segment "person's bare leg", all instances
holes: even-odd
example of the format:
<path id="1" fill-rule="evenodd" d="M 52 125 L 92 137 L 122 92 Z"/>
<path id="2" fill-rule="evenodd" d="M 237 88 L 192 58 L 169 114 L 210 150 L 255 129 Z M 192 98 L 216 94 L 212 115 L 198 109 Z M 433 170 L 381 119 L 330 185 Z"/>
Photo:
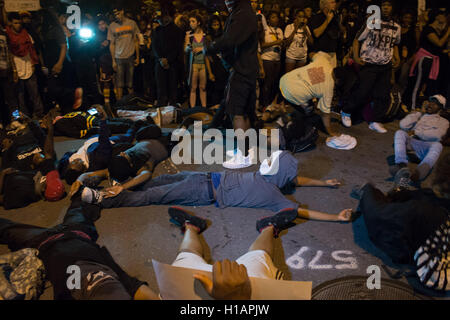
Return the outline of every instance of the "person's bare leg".
<path id="1" fill-rule="evenodd" d="M 198 72 L 194 69 L 193 68 L 191 83 L 190 100 L 190 104 L 191 108 L 194 108 L 196 104 L 196 102 L 197 96 L 196 96 L 198 84 L 199 76 Z"/>
<path id="2" fill-rule="evenodd" d="M 248 251 L 262 250 L 268 253 L 268 254 L 272 259 L 273 257 L 274 241 L 274 231 L 273 226 L 270 226 L 262 230 L 260 234 L 254 242 L 253 242 Z"/>
<path id="3" fill-rule="evenodd" d="M 184 237 L 181 244 L 180 243 L 179 252 L 188 252 L 196 254 L 200 256 L 201 257 L 203 257 L 203 247 L 200 240 L 197 229 L 194 227 L 188 224 L 186 224 Z"/>
<path id="4" fill-rule="evenodd" d="M 207 83 L 206 68 L 199 73 L 199 84 L 200 98 L 201 104 L 203 108 L 206 108 L 207 104 L 207 100 L 206 83 Z"/>

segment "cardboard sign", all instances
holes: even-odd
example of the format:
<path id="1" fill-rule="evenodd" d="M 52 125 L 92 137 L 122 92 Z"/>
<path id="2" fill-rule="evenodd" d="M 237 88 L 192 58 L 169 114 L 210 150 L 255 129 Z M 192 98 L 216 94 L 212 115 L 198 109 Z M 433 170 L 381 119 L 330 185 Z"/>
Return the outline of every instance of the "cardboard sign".
<path id="1" fill-rule="evenodd" d="M 211 272 L 196 270 L 172 266 L 152 260 L 160 292 L 160 297 L 164 300 L 210 300 L 212 299 L 206 292 L 202 285 L 198 280 L 193 278 L 194 273 L 204 274 L 210 277 L 213 276 Z M 312 282 L 289 281 L 268 279 L 256 278 L 250 277 L 252 291 L 251 300 L 310 300 L 312 291 Z"/>
<path id="2" fill-rule="evenodd" d="M 29 11 L 37 11 L 41 9 L 39 0 L 5 0 L 5 8 L 6 12 L 10 12 Z"/>

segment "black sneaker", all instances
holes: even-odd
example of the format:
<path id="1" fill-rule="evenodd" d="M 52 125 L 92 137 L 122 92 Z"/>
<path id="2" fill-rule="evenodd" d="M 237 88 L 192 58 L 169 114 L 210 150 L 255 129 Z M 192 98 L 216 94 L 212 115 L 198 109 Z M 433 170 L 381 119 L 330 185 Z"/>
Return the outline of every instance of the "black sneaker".
<path id="1" fill-rule="evenodd" d="M 403 168 L 399 170 L 395 176 L 394 181 L 394 190 L 398 191 L 403 190 L 413 190 L 410 170 L 407 168 Z"/>
<path id="2" fill-rule="evenodd" d="M 392 176 L 396 176 L 396 175 L 400 169 L 407 168 L 407 164 L 403 163 L 398 163 L 400 164 L 395 164 L 389 167 L 389 172 Z"/>
<path id="3" fill-rule="evenodd" d="M 173 207 L 169 207 L 168 212 L 170 217 L 170 222 L 181 228 L 184 233 L 186 223 L 187 224 L 192 225 L 198 229 L 199 234 L 206 230 L 207 226 L 207 222 L 205 219 L 191 215 L 185 210 L 179 207 L 171 206 Z"/>
<path id="4" fill-rule="evenodd" d="M 260 232 L 265 228 L 269 226 L 274 226 L 274 234 L 275 238 L 279 236 L 277 235 L 282 231 L 296 225 L 293 221 L 298 217 L 297 209 L 287 208 L 289 209 L 284 209 L 280 211 L 274 215 L 270 217 L 263 218 L 257 221 L 256 226 L 257 231 Z"/>

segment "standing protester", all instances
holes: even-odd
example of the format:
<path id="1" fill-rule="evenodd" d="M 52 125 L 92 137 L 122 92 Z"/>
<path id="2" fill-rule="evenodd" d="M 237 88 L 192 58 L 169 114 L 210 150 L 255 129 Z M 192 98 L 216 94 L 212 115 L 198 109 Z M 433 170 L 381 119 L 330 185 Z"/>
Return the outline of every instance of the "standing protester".
<path id="1" fill-rule="evenodd" d="M 265 78 L 263 84 L 261 102 L 263 108 L 266 108 L 271 105 L 276 96 L 278 91 L 277 88 L 281 67 L 281 54 L 284 44 L 284 38 L 282 29 L 277 27 L 280 20 L 278 12 L 273 11 L 268 14 L 269 24 L 265 30 L 261 45 L 262 52 L 261 57 L 263 61 L 263 66 L 265 73 Z"/>
<path id="2" fill-rule="evenodd" d="M 366 104 L 371 95 L 374 105 L 374 117 L 370 123 L 369 128 L 380 133 L 386 133 L 387 131 L 380 122 L 383 120 L 386 109 L 389 105 L 392 72 L 392 68 L 397 67 L 400 62 L 398 47 L 401 39 L 401 28 L 399 24 L 395 23 L 392 17 L 393 6 L 392 5 L 392 0 L 384 0 L 382 3 L 382 18 L 379 30 L 375 28 L 371 29 L 367 26 L 364 26 L 353 41 L 353 55 L 355 62 L 361 66 L 360 79 L 360 84 L 350 99 L 348 104 L 344 106 L 341 114 L 342 118 L 342 122 L 345 127 L 351 127 L 351 115 L 359 108 Z"/>
<path id="3" fill-rule="evenodd" d="M 337 64 L 336 54 L 338 47 L 338 41 L 342 26 L 338 20 L 339 18 L 336 13 L 336 0 L 320 0 L 320 7 L 321 11 L 319 14 L 312 16 L 309 23 L 309 27 L 314 37 L 314 47 L 312 51 L 316 52 L 321 51 L 328 53 L 332 59 L 332 66 L 336 68 Z"/>
<path id="4" fill-rule="evenodd" d="M 13 82 L 12 75 L 13 77 L 12 66 L 12 60 L 8 47 L 6 30 L 3 27 L 2 21 L 0 21 L 0 88 L 0 126 L 7 126 L 11 121 L 11 108 L 16 106 L 11 106 L 11 101 L 14 101 L 15 99 L 11 85 Z M 0 20 L 3 18 L 0 14 Z"/>
<path id="5" fill-rule="evenodd" d="M 152 42 L 153 51 L 156 61 L 155 66 L 156 70 L 155 74 L 157 83 L 157 106 L 175 105 L 177 101 L 177 92 L 179 79 L 178 75 L 179 71 L 179 65 L 182 60 L 183 48 L 183 40 L 184 38 L 183 31 L 174 24 L 173 19 L 175 8 L 170 5 L 165 5 L 161 11 L 162 15 L 157 19 L 160 24 L 154 32 Z"/>
<path id="6" fill-rule="evenodd" d="M 245 131 L 250 128 L 252 123 L 256 120 L 256 82 L 259 69 L 257 55 L 258 41 L 257 18 L 248 0 L 235 0 L 233 1 L 226 1 L 225 3 L 230 14 L 227 20 L 223 36 L 212 43 L 207 49 L 207 54 L 211 55 L 221 52 L 224 59 L 232 68 L 226 91 L 226 111 L 233 120 L 233 125 L 234 129 L 241 129 Z M 230 161 L 239 163 L 245 166 L 251 165 L 251 160 L 247 153 L 250 148 L 248 139 L 244 150 L 240 150 L 236 154 Z"/>
<path id="7" fill-rule="evenodd" d="M 284 35 L 287 40 L 286 60 L 285 67 L 285 72 L 287 73 L 297 68 L 302 67 L 307 64 L 308 52 L 308 45 L 313 45 L 313 39 L 310 31 L 307 25 L 307 19 L 303 10 L 297 11 L 295 19 L 293 23 L 286 26 Z"/>
<path id="8" fill-rule="evenodd" d="M 109 105 L 110 101 L 111 91 L 112 86 L 113 88 L 113 75 L 114 73 L 112 65 L 112 59 L 111 54 L 109 48 L 110 43 L 107 38 L 108 32 L 108 28 L 106 18 L 100 17 L 97 22 L 96 51 L 96 58 L 99 77 L 101 88 L 103 92 L 104 101 L 105 105 Z"/>
<path id="9" fill-rule="evenodd" d="M 448 58 L 444 51 L 447 47 L 447 43 L 450 37 L 450 29 L 447 22 L 447 16 L 445 12 L 438 11 L 430 14 L 430 24 L 423 29 L 420 39 L 420 48 L 416 54 L 410 70 L 410 77 L 416 75 L 415 80 L 409 91 L 405 92 L 405 102 L 410 103 L 413 110 L 421 104 L 416 100 L 420 93 L 423 84 L 426 84 L 425 95 L 429 96 L 446 91 L 445 84 L 449 82 L 445 80 L 448 72 Z M 441 72 L 445 70 L 446 72 Z"/>
<path id="10" fill-rule="evenodd" d="M 211 81 L 215 81 L 214 76 L 211 71 L 210 62 L 205 56 L 204 51 L 206 40 L 206 35 L 204 32 L 201 18 L 197 15 L 193 15 L 189 17 L 189 22 L 191 30 L 186 34 L 185 41 L 185 51 L 189 53 L 189 72 L 188 83 L 190 86 L 190 105 L 192 109 L 196 106 L 197 96 L 197 88 L 200 90 L 200 96 L 201 106 L 206 109 L 207 103 L 206 87 L 207 79 L 207 73 Z"/>
<path id="11" fill-rule="evenodd" d="M 120 100 L 123 95 L 123 89 L 127 88 L 129 94 L 133 94 L 133 81 L 134 69 L 139 63 L 139 42 L 138 38 L 139 30 L 135 22 L 125 17 L 123 6 L 117 5 L 114 10 L 115 21 L 110 26 L 108 32 L 108 39 L 110 42 L 110 50 L 112 58 L 112 65 L 116 75 L 117 99 Z"/>
<path id="12" fill-rule="evenodd" d="M 9 21 L 11 25 L 6 28 L 6 31 L 8 35 L 8 42 L 13 60 L 13 68 L 15 72 L 14 76 L 18 81 L 18 95 L 20 111 L 29 116 L 31 115 L 25 101 L 25 89 L 28 94 L 30 102 L 33 106 L 32 111 L 34 119 L 39 119 L 43 116 L 44 108 L 39 92 L 35 71 L 35 67 L 39 62 L 38 56 L 34 46 L 34 41 L 23 26 L 21 19 L 18 13 L 9 13 Z"/>
<path id="13" fill-rule="evenodd" d="M 207 56 L 207 59 L 210 59 L 211 71 L 214 78 L 214 82 L 209 82 L 208 87 L 208 104 L 213 106 L 219 104 L 222 100 L 224 96 L 224 89 L 226 86 L 228 75 L 228 71 L 224 65 L 221 57 L 220 52 L 216 54 L 211 56 Z M 208 25 L 208 33 L 207 38 L 208 42 L 212 42 L 219 38 L 223 35 L 223 30 L 221 26 L 221 19 L 215 15 L 210 18 Z"/>

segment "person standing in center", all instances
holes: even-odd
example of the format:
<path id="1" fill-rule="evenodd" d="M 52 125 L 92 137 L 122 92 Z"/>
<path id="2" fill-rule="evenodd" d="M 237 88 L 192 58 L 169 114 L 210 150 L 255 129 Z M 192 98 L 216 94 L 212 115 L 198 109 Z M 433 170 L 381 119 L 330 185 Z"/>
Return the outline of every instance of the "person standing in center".
<path id="1" fill-rule="evenodd" d="M 223 36 L 215 41 L 207 47 L 207 55 L 213 55 L 220 51 L 224 60 L 231 66 L 231 70 L 225 94 L 225 100 L 226 110 L 233 122 L 234 129 L 241 129 L 245 131 L 251 127 L 251 123 L 256 120 L 256 81 L 259 68 L 257 55 L 258 45 L 258 37 L 257 18 L 255 13 L 252 8 L 249 0 L 226 0 L 225 3 L 230 14 L 227 20 Z M 245 150 L 237 150 L 235 155 L 230 161 L 241 163 L 247 166 L 251 165 L 251 158 L 248 156 L 249 144 L 246 140 Z"/>
<path id="2" fill-rule="evenodd" d="M 108 35 L 107 39 L 110 43 L 110 50 L 112 58 L 112 64 L 113 68 L 116 73 L 117 101 L 121 99 L 123 95 L 123 90 L 126 86 L 129 94 L 133 94 L 133 81 L 134 67 L 139 64 L 139 42 L 138 35 L 140 32 L 138 27 L 134 21 L 125 17 L 123 7 L 118 4 L 114 10 L 115 22 L 111 23 L 108 31 Z"/>

